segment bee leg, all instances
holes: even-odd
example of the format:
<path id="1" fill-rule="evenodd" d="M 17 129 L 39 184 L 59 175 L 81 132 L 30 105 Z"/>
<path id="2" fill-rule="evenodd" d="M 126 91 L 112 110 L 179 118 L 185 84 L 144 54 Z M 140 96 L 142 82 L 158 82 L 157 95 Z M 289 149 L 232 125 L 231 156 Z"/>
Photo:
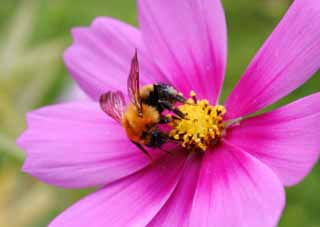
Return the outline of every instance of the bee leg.
<path id="1" fill-rule="evenodd" d="M 153 158 L 152 157 L 146 149 L 140 144 L 136 142 L 132 141 L 132 143 L 136 145 L 149 159 L 152 163 L 153 162 Z"/>
<path id="2" fill-rule="evenodd" d="M 159 149 L 169 155 L 173 156 L 175 155 L 171 152 L 160 147 Z"/>
<path id="3" fill-rule="evenodd" d="M 181 118 L 184 118 L 184 114 L 178 109 L 174 107 L 171 103 L 163 100 L 159 100 L 159 105 L 160 103 L 163 107 L 164 108 L 170 111 L 171 111 Z"/>
<path id="4" fill-rule="evenodd" d="M 174 144 L 180 144 L 181 141 L 177 140 L 173 138 L 167 138 L 167 141 Z"/>
<path id="5" fill-rule="evenodd" d="M 160 117 L 159 124 L 166 124 L 171 122 L 172 120 L 172 118 L 170 117 L 165 116 L 161 115 Z"/>

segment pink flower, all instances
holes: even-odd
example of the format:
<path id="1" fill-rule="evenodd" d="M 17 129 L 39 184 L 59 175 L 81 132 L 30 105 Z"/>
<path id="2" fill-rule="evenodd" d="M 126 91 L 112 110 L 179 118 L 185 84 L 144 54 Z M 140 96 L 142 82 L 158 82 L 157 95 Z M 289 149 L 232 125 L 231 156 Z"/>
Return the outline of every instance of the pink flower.
<path id="1" fill-rule="evenodd" d="M 219 145 L 209 149 L 202 155 L 193 155 L 177 150 L 172 157 L 156 150 L 150 152 L 157 160 L 152 163 L 129 141 L 122 127 L 102 111 L 96 101 L 102 93 L 111 90 L 121 90 L 126 93 L 126 82 L 134 49 L 138 49 L 141 71 L 141 83 L 167 82 L 186 94 L 194 89 L 199 97 L 208 99 L 214 104 L 218 102 L 224 77 L 226 61 L 226 26 L 224 12 L 219 0 L 139 0 L 138 4 L 139 16 L 139 30 L 111 18 L 97 18 L 89 28 L 78 28 L 71 30 L 75 43 L 65 52 L 64 59 L 70 73 L 80 86 L 94 101 L 63 104 L 44 108 L 28 113 L 28 128 L 17 142 L 28 154 L 22 170 L 47 183 L 68 188 L 82 188 L 101 185 L 101 189 L 80 201 L 57 217 L 49 227 L 72 226 L 82 227 L 135 226 L 258 227 L 275 227 L 285 204 L 284 186 L 295 185 L 306 176 L 319 157 L 320 145 L 320 92 L 270 112 L 242 120 L 239 125 L 230 127 Z M 241 79 L 225 103 L 227 111 L 226 120 L 237 119 L 259 111 L 288 94 L 306 81 L 320 68 L 320 2 L 316 0 L 295 0 L 285 16 L 254 58 Z"/>

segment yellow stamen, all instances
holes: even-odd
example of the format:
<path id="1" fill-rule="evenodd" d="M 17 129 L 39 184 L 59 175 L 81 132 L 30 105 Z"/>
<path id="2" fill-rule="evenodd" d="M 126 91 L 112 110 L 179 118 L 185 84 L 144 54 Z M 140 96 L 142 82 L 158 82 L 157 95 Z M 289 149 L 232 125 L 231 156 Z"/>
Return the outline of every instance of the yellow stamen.
<path id="1" fill-rule="evenodd" d="M 223 106 L 219 105 L 213 106 L 209 104 L 208 100 L 204 99 L 197 101 L 195 92 L 191 91 L 189 96 L 193 97 L 188 99 L 186 103 L 178 107 L 181 112 L 185 114 L 185 117 L 182 119 L 178 118 L 174 118 L 170 124 L 172 129 L 168 135 L 175 140 L 181 141 L 181 146 L 189 150 L 199 150 L 205 151 L 210 145 L 214 145 L 222 136 L 225 128 L 223 120 L 223 116 L 226 112 L 226 110 Z"/>
<path id="2" fill-rule="evenodd" d="M 196 97 L 196 93 L 193 91 L 191 91 L 190 94 L 191 97 Z"/>

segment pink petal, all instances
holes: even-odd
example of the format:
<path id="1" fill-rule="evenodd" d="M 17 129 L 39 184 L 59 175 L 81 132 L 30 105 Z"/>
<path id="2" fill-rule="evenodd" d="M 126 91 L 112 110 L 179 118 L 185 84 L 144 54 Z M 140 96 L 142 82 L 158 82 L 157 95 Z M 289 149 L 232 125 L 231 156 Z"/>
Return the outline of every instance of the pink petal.
<path id="1" fill-rule="evenodd" d="M 178 153 L 173 156 L 169 155 L 143 170 L 131 176 L 107 186 L 103 189 L 85 198 L 68 209 L 54 220 L 48 227 L 67 227 L 71 226 L 84 227 L 103 227 L 110 226 L 114 227 L 127 226 L 145 226 L 154 217 L 171 195 L 177 184 L 181 176 L 186 157 L 182 153 Z"/>
<path id="2" fill-rule="evenodd" d="M 292 5 L 280 23 L 257 54 L 253 60 L 242 78 L 227 100 L 226 105 L 228 112 L 228 118 L 236 118 L 250 114 L 263 108 L 285 96 L 308 80 L 320 67 L 320 0 L 296 0 Z"/>
<path id="3" fill-rule="evenodd" d="M 95 19 L 90 27 L 86 28 L 76 28 L 72 30 L 74 42 L 72 46 L 65 51 L 64 58 L 65 63 L 71 75 L 85 92 L 94 99 L 97 100 L 102 93 L 111 90 L 121 90 L 126 93 L 127 87 L 127 80 L 129 72 L 131 59 L 134 55 L 135 47 L 138 51 L 142 84 L 158 81 L 166 81 L 166 79 L 156 66 L 151 62 L 150 58 L 146 53 L 142 44 L 140 32 L 132 26 L 110 18 L 99 17 Z"/>
<path id="4" fill-rule="evenodd" d="M 272 227 L 276 226 L 284 205 L 285 199 L 283 187 L 277 176 L 264 164 L 238 148 L 223 143 L 220 147 L 207 152 L 204 158 L 200 172 L 199 182 L 195 193 L 191 215 L 190 226 L 205 227 Z"/>
<path id="5" fill-rule="evenodd" d="M 148 224 L 148 227 L 158 227 L 177 226 L 181 227 L 188 226 L 188 222 L 191 209 L 192 202 L 193 196 L 195 191 L 200 169 L 201 159 L 196 155 L 192 155 L 188 160 L 183 174 L 175 190 L 167 202 L 155 217 L 152 222 Z"/>
<path id="6" fill-rule="evenodd" d="M 226 60 L 226 25 L 224 13 L 220 0 L 173 0 L 169 1 L 157 0 L 138 0 L 139 18 L 139 22 L 143 38 L 144 39 L 154 58 L 165 72 L 170 75 L 172 83 L 180 90 L 188 95 L 191 89 L 195 90 L 200 97 L 209 98 L 211 102 L 216 102 L 219 96 L 224 76 Z"/>
<path id="7" fill-rule="evenodd" d="M 318 159 L 320 151 L 320 98 L 320 93 L 317 93 L 281 108 L 259 116 L 242 121 L 240 127 L 235 127 L 228 132 L 228 141 L 233 144 L 242 148 L 262 161 L 275 171 L 285 185 L 292 185 L 297 183 L 303 179 L 309 172 Z"/>
<path id="8" fill-rule="evenodd" d="M 43 108 L 32 112 L 28 114 L 28 128 L 17 141 L 20 147 L 27 151 L 27 156 L 22 170 L 47 183 L 63 187 L 78 188 L 94 186 L 105 184 L 126 176 L 139 170 L 150 164 L 150 160 L 128 140 L 123 128 L 101 111 L 97 103 L 85 102 L 87 103 L 76 103 L 64 104 Z M 152 151 L 152 154 L 156 159 L 159 152 Z"/>

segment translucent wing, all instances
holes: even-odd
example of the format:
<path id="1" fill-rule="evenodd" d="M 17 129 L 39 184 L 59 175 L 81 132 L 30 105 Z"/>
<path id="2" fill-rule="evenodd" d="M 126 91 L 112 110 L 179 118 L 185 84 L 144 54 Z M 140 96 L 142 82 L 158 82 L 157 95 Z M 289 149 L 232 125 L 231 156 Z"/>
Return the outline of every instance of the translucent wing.
<path id="1" fill-rule="evenodd" d="M 128 85 L 127 83 L 128 89 L 128 93 L 131 101 L 137 108 L 139 115 L 142 115 L 142 104 L 140 95 L 139 80 L 139 66 L 137 54 L 137 50 L 131 62 L 131 66 L 130 73 L 128 79 Z"/>
<path id="2" fill-rule="evenodd" d="M 114 92 L 110 91 L 100 96 L 100 103 L 101 109 L 111 117 L 120 123 L 124 112 L 125 105 L 125 101 L 123 93 L 120 91 L 116 91 Z"/>

